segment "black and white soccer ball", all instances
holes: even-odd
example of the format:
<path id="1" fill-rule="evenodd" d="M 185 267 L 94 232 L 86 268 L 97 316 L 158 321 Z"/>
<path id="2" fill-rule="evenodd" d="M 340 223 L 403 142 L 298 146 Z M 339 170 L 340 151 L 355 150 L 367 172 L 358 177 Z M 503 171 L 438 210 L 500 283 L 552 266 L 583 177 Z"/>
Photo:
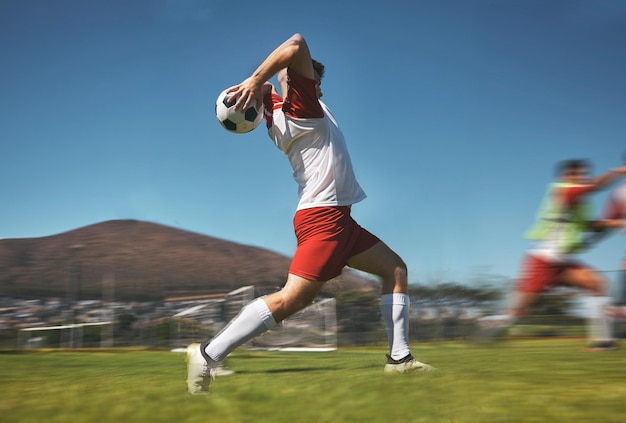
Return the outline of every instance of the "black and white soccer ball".
<path id="1" fill-rule="evenodd" d="M 258 111 L 256 107 L 256 100 L 253 100 L 252 105 L 244 111 L 239 110 L 235 110 L 234 106 L 235 102 L 225 91 L 222 91 L 216 101 L 215 113 L 218 120 L 225 129 L 231 132 L 240 134 L 249 132 L 256 128 L 260 123 L 263 117 L 262 106 Z"/>

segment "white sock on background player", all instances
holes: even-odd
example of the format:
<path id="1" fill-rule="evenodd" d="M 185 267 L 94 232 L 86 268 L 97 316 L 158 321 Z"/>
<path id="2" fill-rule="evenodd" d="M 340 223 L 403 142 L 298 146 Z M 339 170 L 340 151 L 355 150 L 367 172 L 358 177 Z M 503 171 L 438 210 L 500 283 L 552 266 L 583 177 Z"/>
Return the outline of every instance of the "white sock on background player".
<path id="1" fill-rule="evenodd" d="M 590 342 L 595 343 L 610 342 L 614 340 L 612 331 L 613 319 L 606 314 L 606 306 L 610 304 L 611 300 L 610 297 L 602 296 L 588 297 L 589 310 L 588 327 L 588 337 Z"/>

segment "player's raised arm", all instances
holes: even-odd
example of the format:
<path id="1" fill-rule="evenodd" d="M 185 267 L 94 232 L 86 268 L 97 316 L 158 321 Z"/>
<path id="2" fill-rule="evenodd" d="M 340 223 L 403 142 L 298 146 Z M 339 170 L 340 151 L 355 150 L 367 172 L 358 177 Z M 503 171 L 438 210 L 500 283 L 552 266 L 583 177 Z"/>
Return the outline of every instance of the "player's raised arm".
<path id="1" fill-rule="evenodd" d="M 261 104 L 262 100 L 263 84 L 275 75 L 282 69 L 289 68 L 310 79 L 314 79 L 314 72 L 310 52 L 307 43 L 301 34 L 294 34 L 268 55 L 267 57 L 255 71 L 252 75 L 239 84 L 228 89 L 227 92 L 234 95 L 237 100 L 234 106 L 238 109 L 247 109 L 252 103 L 253 99 L 257 99 L 257 104 Z"/>

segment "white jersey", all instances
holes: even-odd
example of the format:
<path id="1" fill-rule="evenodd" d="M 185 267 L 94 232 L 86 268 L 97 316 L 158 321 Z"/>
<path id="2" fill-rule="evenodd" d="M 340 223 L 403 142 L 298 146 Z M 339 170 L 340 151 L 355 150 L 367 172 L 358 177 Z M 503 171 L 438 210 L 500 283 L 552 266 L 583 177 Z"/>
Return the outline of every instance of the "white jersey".
<path id="1" fill-rule="evenodd" d="M 280 102 L 274 102 L 271 117 L 266 115 L 268 123 L 268 134 L 275 144 L 288 158 L 292 166 L 293 176 L 299 187 L 299 202 L 296 209 L 329 206 L 347 206 L 363 200 L 366 196 L 356 179 L 343 135 L 334 117 L 326 105 L 318 100 L 323 112 L 323 117 L 309 118 L 295 117 L 285 113 Z M 274 100 L 280 99 L 277 95 Z"/>

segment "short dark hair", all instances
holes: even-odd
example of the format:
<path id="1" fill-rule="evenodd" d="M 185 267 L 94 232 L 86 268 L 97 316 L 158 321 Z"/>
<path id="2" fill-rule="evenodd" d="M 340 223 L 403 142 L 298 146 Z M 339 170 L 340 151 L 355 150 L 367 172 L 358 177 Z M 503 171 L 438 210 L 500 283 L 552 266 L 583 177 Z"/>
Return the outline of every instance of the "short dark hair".
<path id="1" fill-rule="evenodd" d="M 588 160 L 584 159 L 570 159 L 568 160 L 564 160 L 557 164 L 556 168 L 556 172 L 557 176 L 563 175 L 565 173 L 569 171 L 575 170 L 586 169 L 591 169 L 591 164 Z"/>
<path id="2" fill-rule="evenodd" d="M 324 76 L 325 70 L 325 66 L 321 62 L 317 61 L 314 59 L 312 59 L 312 62 L 314 70 L 316 71 L 320 78 L 320 81 Z"/>

